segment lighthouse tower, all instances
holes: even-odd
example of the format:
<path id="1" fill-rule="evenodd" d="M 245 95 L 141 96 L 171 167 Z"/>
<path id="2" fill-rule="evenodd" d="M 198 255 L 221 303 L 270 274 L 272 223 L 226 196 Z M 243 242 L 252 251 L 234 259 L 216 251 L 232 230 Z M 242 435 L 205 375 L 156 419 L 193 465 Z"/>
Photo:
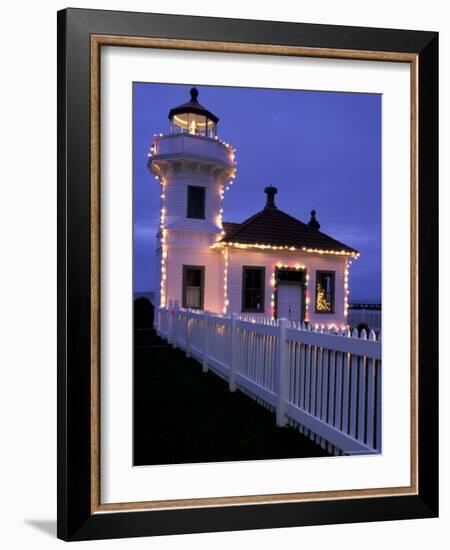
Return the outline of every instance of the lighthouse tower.
<path id="1" fill-rule="evenodd" d="M 170 133 L 154 135 L 147 166 L 159 181 L 161 190 L 161 210 L 160 225 L 157 235 L 157 271 L 156 304 L 162 306 L 171 304 L 189 308 L 221 311 L 223 306 L 223 288 L 224 258 L 218 256 L 218 251 L 211 248 L 222 236 L 222 201 L 225 190 L 234 177 L 236 172 L 233 147 L 220 140 L 217 135 L 218 118 L 198 102 L 198 91 L 195 87 L 190 90 L 190 101 L 169 110 Z"/>

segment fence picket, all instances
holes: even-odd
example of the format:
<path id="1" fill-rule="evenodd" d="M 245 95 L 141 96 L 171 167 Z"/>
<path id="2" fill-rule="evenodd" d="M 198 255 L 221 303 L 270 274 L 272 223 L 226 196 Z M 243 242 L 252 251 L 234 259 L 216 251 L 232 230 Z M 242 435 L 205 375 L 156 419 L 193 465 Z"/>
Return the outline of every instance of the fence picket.
<path id="1" fill-rule="evenodd" d="M 310 364 L 311 368 L 310 385 L 311 383 L 310 394 L 310 401 L 309 412 L 315 415 L 316 391 L 317 364 L 317 349 L 314 345 L 311 352 L 311 362 Z"/>
<path id="2" fill-rule="evenodd" d="M 177 305 L 173 310 L 173 332 L 172 330 L 173 337 L 172 344 L 173 348 L 177 348 L 178 346 L 178 315 L 179 311 Z"/>
<path id="3" fill-rule="evenodd" d="M 321 414 L 322 400 L 322 370 L 323 352 L 322 348 L 316 348 L 316 399 L 315 406 L 314 415 L 320 418 Z M 316 442 L 320 444 L 321 437 L 318 435 L 316 435 Z"/>
<path id="4" fill-rule="evenodd" d="M 344 360 L 343 353 L 339 352 L 336 352 L 336 370 L 335 393 L 335 403 L 334 426 L 341 430 L 342 428 L 342 408 L 343 386 L 343 378 Z"/>
<path id="5" fill-rule="evenodd" d="M 304 409 L 309 412 L 310 410 L 310 402 L 311 380 L 311 346 L 307 345 L 306 350 L 305 376 L 304 399 Z"/>
<path id="6" fill-rule="evenodd" d="M 360 357 L 359 374 L 358 403 L 357 439 L 366 442 L 366 427 L 367 411 L 366 413 L 367 397 L 366 393 L 367 387 L 367 363 L 365 357 Z M 367 339 L 366 331 L 363 329 L 360 336 L 361 339 Z"/>
<path id="7" fill-rule="evenodd" d="M 204 336 L 203 341 L 203 372 L 207 372 L 208 370 L 208 347 L 209 337 L 208 339 L 209 333 L 208 335 L 209 329 L 209 315 L 207 311 L 205 311 L 203 321 L 203 332 Z"/>
<path id="8" fill-rule="evenodd" d="M 329 392 L 329 351 L 325 349 L 322 352 L 322 389 L 321 404 L 320 419 L 327 423 L 328 408 Z M 326 448 L 326 441 L 323 439 L 321 439 L 321 444 L 322 448 Z"/>
<path id="9" fill-rule="evenodd" d="M 376 430 L 375 449 L 380 453 L 382 449 L 381 436 L 382 408 L 382 380 L 381 361 L 376 361 L 376 393 L 375 418 Z"/>
<path id="10" fill-rule="evenodd" d="M 350 363 L 350 399 L 349 422 L 349 432 L 352 437 L 356 437 L 357 422 L 358 402 L 358 387 L 359 365 L 359 357 L 352 353 Z M 358 330 L 355 328 L 352 333 L 351 337 L 355 339 L 358 338 Z"/>
<path id="11" fill-rule="evenodd" d="M 343 354 L 342 369 L 342 400 L 341 404 L 342 408 L 341 429 L 344 433 L 349 433 L 349 410 L 350 406 L 349 397 L 349 382 L 350 384 L 349 370 L 350 366 L 349 361 L 349 356 L 348 352 Z"/>
<path id="12" fill-rule="evenodd" d="M 230 358 L 229 362 L 230 366 L 229 385 L 230 391 L 234 392 L 236 389 L 236 372 L 238 360 L 238 353 L 237 330 L 237 314 L 232 314 L 231 321 L 231 327 L 230 329 L 231 333 L 230 338 L 231 338 L 230 349 Z"/>
<path id="13" fill-rule="evenodd" d="M 350 362 L 350 390 L 349 425 L 349 433 L 352 437 L 356 437 L 357 416 L 358 404 L 358 386 L 359 364 L 359 357 L 352 354 Z"/>
<path id="14" fill-rule="evenodd" d="M 367 422 L 366 439 L 365 441 L 368 446 L 377 447 L 374 438 L 375 410 L 375 360 L 370 358 L 366 360 L 368 364 L 367 367 Z M 373 330 L 369 335 L 369 339 L 376 340 L 376 336 Z"/>

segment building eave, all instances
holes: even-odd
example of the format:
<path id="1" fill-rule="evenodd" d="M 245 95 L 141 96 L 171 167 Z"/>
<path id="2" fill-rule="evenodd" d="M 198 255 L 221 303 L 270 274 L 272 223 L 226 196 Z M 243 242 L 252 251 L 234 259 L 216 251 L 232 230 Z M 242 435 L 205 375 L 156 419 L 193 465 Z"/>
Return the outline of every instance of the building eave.
<path id="1" fill-rule="evenodd" d="M 219 249 L 227 247 L 230 247 L 238 249 L 252 249 L 280 251 L 288 251 L 322 255 L 324 254 L 328 255 L 349 256 L 357 259 L 361 254 L 355 250 L 336 250 L 313 248 L 309 248 L 305 246 L 277 245 L 273 245 L 261 243 L 244 243 L 225 241 L 222 240 L 210 246 L 214 249 Z"/>

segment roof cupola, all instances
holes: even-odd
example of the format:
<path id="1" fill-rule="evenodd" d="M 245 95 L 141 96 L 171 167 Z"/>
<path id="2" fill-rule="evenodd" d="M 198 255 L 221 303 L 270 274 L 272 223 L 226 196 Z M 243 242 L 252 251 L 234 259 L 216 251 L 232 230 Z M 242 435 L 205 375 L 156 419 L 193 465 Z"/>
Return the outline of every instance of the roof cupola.
<path id="1" fill-rule="evenodd" d="M 266 193 L 267 197 L 266 204 L 265 208 L 277 208 L 275 202 L 275 195 L 276 195 L 278 191 L 276 187 L 270 185 L 264 189 L 265 194 Z"/>
<path id="2" fill-rule="evenodd" d="M 311 217 L 308 223 L 309 227 L 310 227 L 313 229 L 318 231 L 320 228 L 320 223 L 317 221 L 316 216 L 316 210 L 312 209 L 314 210 L 311 210 Z"/>

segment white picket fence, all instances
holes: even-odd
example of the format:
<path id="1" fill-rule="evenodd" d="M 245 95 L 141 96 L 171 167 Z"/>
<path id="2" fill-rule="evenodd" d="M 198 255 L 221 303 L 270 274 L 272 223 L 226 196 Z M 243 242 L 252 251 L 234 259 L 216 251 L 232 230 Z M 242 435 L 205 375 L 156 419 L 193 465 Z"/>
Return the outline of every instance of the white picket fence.
<path id="1" fill-rule="evenodd" d="M 357 455 L 381 453 L 381 344 L 372 330 L 369 335 L 346 329 L 335 332 L 290 322 L 285 319 L 278 320 L 254 317 L 243 318 L 235 314 L 228 316 L 175 308 L 159 308 L 155 321 L 158 334 L 174 346 L 183 349 L 188 357 L 192 356 L 202 363 L 205 372 L 210 369 L 228 382 L 231 391 L 238 389 L 275 412 L 277 425 L 283 426 L 289 423 L 333 454 Z"/>

